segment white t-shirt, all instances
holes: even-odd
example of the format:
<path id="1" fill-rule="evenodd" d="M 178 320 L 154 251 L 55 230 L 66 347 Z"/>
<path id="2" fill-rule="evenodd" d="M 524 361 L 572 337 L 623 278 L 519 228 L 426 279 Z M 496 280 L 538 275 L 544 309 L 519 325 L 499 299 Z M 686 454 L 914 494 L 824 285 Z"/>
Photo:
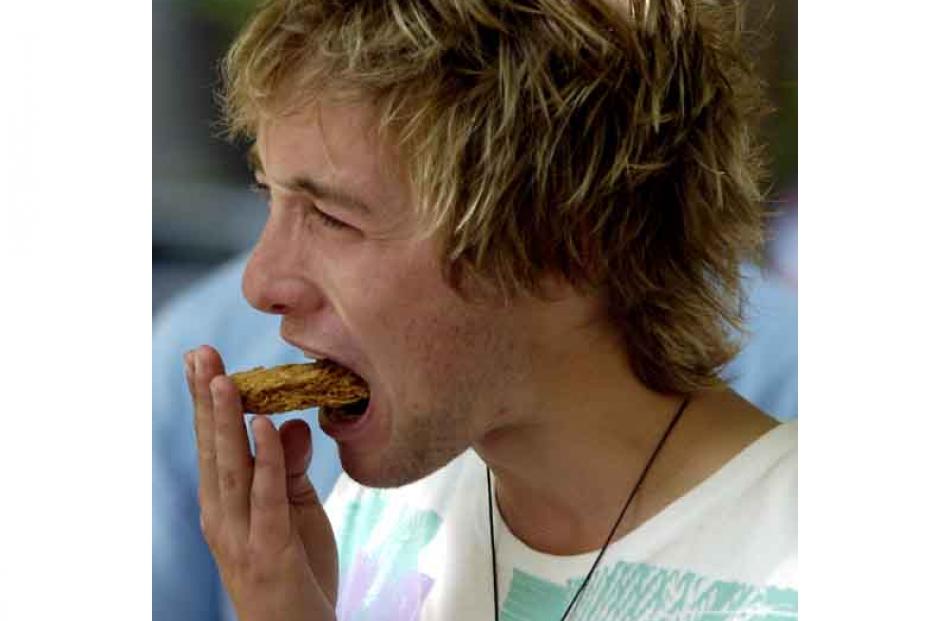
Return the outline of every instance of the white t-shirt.
<path id="1" fill-rule="evenodd" d="M 573 620 L 686 621 L 781 621 L 797 618 L 797 422 L 779 426 L 758 439 L 698 486 L 633 531 L 611 544 L 569 618 Z M 380 490 L 362 487 L 344 474 L 325 506 L 337 536 L 340 564 L 338 621 L 410 621 L 492 621 L 494 612 L 485 464 L 471 449 L 431 476 L 398 489 Z M 499 618 L 508 621 L 558 621 L 596 558 L 597 552 L 565 557 L 535 552 L 511 534 L 493 501 L 498 573 Z"/>

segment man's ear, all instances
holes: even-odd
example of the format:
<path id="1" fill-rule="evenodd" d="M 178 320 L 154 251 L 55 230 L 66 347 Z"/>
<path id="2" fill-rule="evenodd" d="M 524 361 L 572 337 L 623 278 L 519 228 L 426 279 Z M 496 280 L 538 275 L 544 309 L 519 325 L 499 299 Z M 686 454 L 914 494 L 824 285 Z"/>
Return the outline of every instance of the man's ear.
<path id="1" fill-rule="evenodd" d="M 608 318 L 608 300 L 606 292 L 601 288 L 580 289 L 561 274 L 547 273 L 539 281 L 539 301 L 558 313 L 565 324 L 580 328 L 589 328 L 596 325 L 609 323 Z"/>
<path id="2" fill-rule="evenodd" d="M 554 302 L 559 302 L 578 297 L 587 297 L 590 293 L 580 291 L 565 277 L 561 274 L 552 272 L 546 272 L 539 280 L 539 293 L 541 298 L 547 301 Z"/>

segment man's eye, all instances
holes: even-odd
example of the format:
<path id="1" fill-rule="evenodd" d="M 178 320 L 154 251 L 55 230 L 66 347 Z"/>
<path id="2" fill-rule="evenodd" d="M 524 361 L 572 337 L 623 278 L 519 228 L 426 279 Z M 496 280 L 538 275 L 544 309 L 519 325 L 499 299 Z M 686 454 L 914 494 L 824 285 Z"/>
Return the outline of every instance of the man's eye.
<path id="1" fill-rule="evenodd" d="M 315 205 L 311 203 L 308 210 L 313 215 L 317 217 L 321 224 L 329 228 L 351 228 L 349 225 L 327 214 Z M 268 185 L 256 180 L 250 185 L 250 189 L 256 194 L 269 203 L 271 199 L 271 190 Z"/>
<path id="2" fill-rule="evenodd" d="M 311 210 L 318 218 L 322 224 L 330 228 L 347 228 L 349 225 L 330 216 L 315 206 L 311 206 Z"/>

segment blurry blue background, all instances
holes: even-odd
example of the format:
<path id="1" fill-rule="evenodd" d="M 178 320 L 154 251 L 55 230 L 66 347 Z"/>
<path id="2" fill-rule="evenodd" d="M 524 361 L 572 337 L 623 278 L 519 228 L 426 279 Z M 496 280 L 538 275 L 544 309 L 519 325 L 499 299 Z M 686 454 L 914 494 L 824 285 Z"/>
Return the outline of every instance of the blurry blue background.
<path id="1" fill-rule="evenodd" d="M 218 116 L 213 97 L 213 90 L 217 77 L 216 64 L 249 8 L 248 2 L 200 0 L 153 0 L 153 312 L 175 294 L 209 270 L 252 244 L 266 216 L 260 201 L 247 188 L 250 181 L 241 151 L 216 136 L 214 125 Z"/>
<path id="2" fill-rule="evenodd" d="M 247 189 L 251 180 L 241 150 L 216 137 L 214 126 L 218 116 L 212 93 L 217 77 L 216 64 L 253 5 L 249 0 L 153 0 L 153 313 L 178 292 L 216 266 L 250 248 L 267 215 L 261 201 Z M 759 61 L 770 86 L 772 102 L 777 109 L 765 126 L 773 164 L 773 205 L 780 213 L 773 222 L 769 257 L 772 267 L 794 288 L 797 274 L 797 206 L 795 202 L 797 175 L 797 9 L 795 2 L 779 2 L 771 10 L 765 2 L 750 5 L 756 24 L 765 17 L 753 13 L 772 10 L 759 37 L 764 48 Z"/>

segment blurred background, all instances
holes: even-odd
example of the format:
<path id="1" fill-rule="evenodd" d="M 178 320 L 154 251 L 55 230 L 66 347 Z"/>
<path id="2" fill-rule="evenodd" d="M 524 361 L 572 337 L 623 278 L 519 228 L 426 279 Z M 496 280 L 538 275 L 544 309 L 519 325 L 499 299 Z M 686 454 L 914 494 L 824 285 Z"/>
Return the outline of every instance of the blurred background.
<path id="1" fill-rule="evenodd" d="M 213 96 L 217 75 L 216 63 L 255 3 L 251 0 L 153 0 L 153 314 L 177 294 L 216 266 L 251 247 L 267 215 L 259 199 L 247 189 L 251 181 L 242 151 L 215 135 L 218 115 Z M 758 34 L 759 60 L 775 110 L 764 127 L 772 163 L 772 205 L 777 214 L 770 224 L 769 267 L 794 290 L 797 286 L 797 3 L 783 0 L 774 3 L 751 1 L 749 7 L 750 22 L 764 25 Z"/>

